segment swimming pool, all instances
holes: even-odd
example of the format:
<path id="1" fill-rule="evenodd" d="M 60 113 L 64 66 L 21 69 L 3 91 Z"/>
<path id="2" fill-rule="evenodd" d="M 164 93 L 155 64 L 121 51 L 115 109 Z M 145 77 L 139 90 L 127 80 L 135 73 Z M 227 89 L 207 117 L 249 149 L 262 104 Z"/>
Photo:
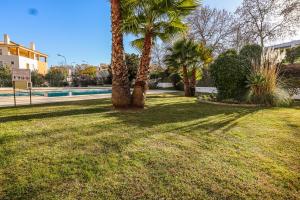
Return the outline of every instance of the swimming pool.
<path id="1" fill-rule="evenodd" d="M 113 92 L 109 89 L 90 89 L 88 90 L 69 90 L 51 91 L 33 91 L 32 94 L 34 96 L 38 96 L 53 97 L 57 97 L 76 96 L 87 95 L 106 94 L 110 94 Z M 18 92 L 17 91 L 16 96 L 29 96 L 29 92 Z M 0 94 L 0 97 L 9 97 L 14 95 L 11 93 L 4 94 L 6 93 L 2 94 Z"/>

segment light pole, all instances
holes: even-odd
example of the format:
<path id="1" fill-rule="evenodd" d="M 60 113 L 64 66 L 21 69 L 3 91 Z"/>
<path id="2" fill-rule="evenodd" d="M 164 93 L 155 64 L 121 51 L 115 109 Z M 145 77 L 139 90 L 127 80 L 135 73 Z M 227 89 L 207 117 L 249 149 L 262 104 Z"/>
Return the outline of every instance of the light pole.
<path id="1" fill-rule="evenodd" d="M 86 65 L 90 65 L 89 64 L 87 61 L 83 60 L 82 61 L 83 65 L 85 63 Z"/>
<path id="2" fill-rule="evenodd" d="M 72 70 L 67 68 L 67 60 L 65 56 L 58 53 L 57 56 L 60 57 L 64 58 L 65 62 L 65 68 L 69 69 L 68 70 L 67 83 L 68 81 L 69 86 L 71 86 L 72 80 Z"/>
<path id="3" fill-rule="evenodd" d="M 65 56 L 60 54 L 57 54 L 58 57 L 60 57 L 64 58 L 65 62 L 65 66 L 67 66 L 67 60 Z"/>

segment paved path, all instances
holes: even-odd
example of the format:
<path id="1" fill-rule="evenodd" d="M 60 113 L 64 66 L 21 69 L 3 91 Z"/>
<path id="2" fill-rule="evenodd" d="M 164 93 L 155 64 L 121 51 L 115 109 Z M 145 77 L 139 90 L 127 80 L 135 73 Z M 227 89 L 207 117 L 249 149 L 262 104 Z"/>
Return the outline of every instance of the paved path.
<path id="1" fill-rule="evenodd" d="M 59 102 L 66 102 L 75 101 L 88 100 L 97 99 L 110 98 L 112 94 L 99 94 L 97 95 L 88 95 L 76 96 L 56 97 L 51 97 L 33 96 L 32 99 L 32 103 L 35 104 L 43 104 Z M 14 101 L 13 97 L 0 97 L 0 107 L 10 107 L 14 106 Z M 30 101 L 28 96 L 23 96 L 25 97 L 17 97 L 17 105 L 29 105 Z M 173 93 L 178 91 L 170 90 L 149 90 L 148 94 L 154 94 Z"/>

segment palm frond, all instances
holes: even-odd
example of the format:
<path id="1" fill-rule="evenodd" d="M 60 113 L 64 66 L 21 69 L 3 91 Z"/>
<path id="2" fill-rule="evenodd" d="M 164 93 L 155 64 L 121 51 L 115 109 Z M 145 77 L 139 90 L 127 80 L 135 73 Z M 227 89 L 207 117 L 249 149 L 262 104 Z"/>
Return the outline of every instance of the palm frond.
<path id="1" fill-rule="evenodd" d="M 136 39 L 132 41 L 131 42 L 131 46 L 138 50 L 139 51 L 141 51 L 143 49 L 144 43 L 144 37 Z"/>
<path id="2" fill-rule="evenodd" d="M 199 0 L 134 0 L 122 0 L 123 28 L 123 33 L 132 33 L 139 36 L 143 35 L 147 32 L 151 31 L 153 34 L 153 39 L 159 38 L 165 41 L 176 33 L 180 32 L 185 30 L 186 28 L 182 21 L 184 17 L 188 15 L 191 11 L 195 10 L 199 4 Z"/>

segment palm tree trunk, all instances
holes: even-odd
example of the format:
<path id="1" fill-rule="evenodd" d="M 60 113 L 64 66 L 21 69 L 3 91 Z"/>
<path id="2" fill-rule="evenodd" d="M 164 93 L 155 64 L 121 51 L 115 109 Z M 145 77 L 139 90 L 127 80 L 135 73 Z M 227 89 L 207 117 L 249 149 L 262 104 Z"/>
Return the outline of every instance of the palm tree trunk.
<path id="1" fill-rule="evenodd" d="M 193 68 L 192 70 L 191 81 L 190 86 L 190 90 L 191 96 L 195 96 L 196 88 L 196 68 Z"/>
<path id="2" fill-rule="evenodd" d="M 152 35 L 151 31 L 148 31 L 145 36 L 144 44 L 143 48 L 142 55 L 136 79 L 132 96 L 132 106 L 135 107 L 140 108 L 144 108 L 145 103 L 145 99 L 147 88 L 147 84 L 149 72 L 149 68 L 151 59 L 151 51 L 153 43 L 152 39 Z"/>
<path id="3" fill-rule="evenodd" d="M 130 104 L 130 89 L 128 75 L 128 70 L 124 58 L 123 35 L 121 31 L 122 18 L 120 0 L 111 0 L 111 10 L 112 32 L 112 77 L 113 75 L 112 84 L 112 103 L 115 108 L 127 108 Z"/>
<path id="4" fill-rule="evenodd" d="M 191 96 L 190 85 L 188 75 L 187 67 L 185 66 L 183 66 L 183 73 L 184 85 L 184 89 L 185 95 L 186 97 L 190 97 Z"/>

